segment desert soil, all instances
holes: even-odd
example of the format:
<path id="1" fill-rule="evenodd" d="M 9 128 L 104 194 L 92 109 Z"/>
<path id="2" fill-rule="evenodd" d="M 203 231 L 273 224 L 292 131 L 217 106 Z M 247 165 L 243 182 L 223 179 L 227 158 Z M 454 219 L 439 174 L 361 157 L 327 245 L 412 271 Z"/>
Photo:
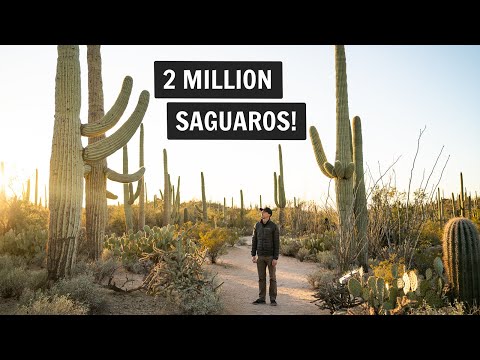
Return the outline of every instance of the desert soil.
<path id="1" fill-rule="evenodd" d="M 268 292 L 269 279 L 267 269 L 267 304 L 255 305 L 251 302 L 258 298 L 258 278 L 256 266 L 251 260 L 251 237 L 245 237 L 247 244 L 242 246 L 228 247 L 228 254 L 222 256 L 217 260 L 217 264 L 210 264 L 206 266 L 210 271 L 218 273 L 217 278 L 220 282 L 224 282 L 220 289 L 224 307 L 223 315 L 329 315 L 329 310 L 321 310 L 312 302 L 314 293 L 307 281 L 307 275 L 318 269 L 318 265 L 314 263 L 301 262 L 293 258 L 280 255 L 277 267 L 277 300 L 278 306 L 274 307 L 269 305 Z"/>

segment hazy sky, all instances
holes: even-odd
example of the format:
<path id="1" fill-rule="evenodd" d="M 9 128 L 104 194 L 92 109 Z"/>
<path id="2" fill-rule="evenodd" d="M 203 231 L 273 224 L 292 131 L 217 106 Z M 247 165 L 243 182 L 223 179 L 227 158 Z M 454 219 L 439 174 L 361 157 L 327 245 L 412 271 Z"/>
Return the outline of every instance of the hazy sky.
<path id="1" fill-rule="evenodd" d="M 193 99 L 154 99 L 154 60 L 186 61 L 199 60 L 240 61 L 283 61 L 283 99 L 271 100 L 234 100 L 218 99 L 219 102 L 306 102 L 307 126 L 315 125 L 320 134 L 328 160 L 333 163 L 335 154 L 335 79 L 334 46 L 102 46 L 105 111 L 109 109 L 118 95 L 124 76 L 131 75 L 135 81 L 128 108 L 117 126 L 109 134 L 120 126 L 132 112 L 142 90 L 151 91 L 150 104 L 144 119 L 146 180 L 150 199 L 163 187 L 163 148 L 168 149 L 169 171 L 175 184 L 177 176 L 181 176 L 181 200 L 201 199 L 200 172 L 205 172 L 207 200 L 231 202 L 231 196 L 239 206 L 239 191 L 243 189 L 246 205 L 255 205 L 261 193 L 264 205 L 273 206 L 273 172 L 279 169 L 277 145 L 282 144 L 287 199 L 299 198 L 324 202 L 330 181 L 320 171 L 316 163 L 308 133 L 306 141 L 206 141 L 166 140 L 166 102 L 197 101 Z M 419 131 L 426 126 L 412 179 L 412 190 L 419 187 L 425 169 L 425 182 L 443 145 L 444 151 L 430 180 L 429 189 L 436 184 L 448 154 L 450 158 L 439 186 L 447 197 L 452 191 L 459 192 L 459 172 L 463 171 L 465 188 L 479 192 L 480 169 L 478 155 L 479 121 L 475 118 L 480 112 L 480 46 L 347 46 L 346 51 L 350 117 L 357 115 L 362 118 L 365 170 L 370 169 L 373 179 L 379 179 L 379 166 L 382 173 L 401 155 L 394 169 L 398 188 L 407 189 Z M 22 181 L 35 174 L 35 167 L 39 168 L 42 199 L 44 184 L 48 184 L 48 174 L 54 116 L 54 94 L 57 51 L 56 46 L 0 46 L 0 161 L 5 161 L 7 177 L 19 179 L 12 187 L 20 195 Z M 82 123 L 87 121 L 87 81 L 86 46 L 80 46 L 82 77 Z M 138 169 L 138 132 L 128 144 L 130 173 Z M 109 167 L 122 172 L 122 150 L 108 158 Z M 122 185 L 110 181 L 107 187 L 123 201 Z M 213 98 L 198 101 L 218 101 Z"/>

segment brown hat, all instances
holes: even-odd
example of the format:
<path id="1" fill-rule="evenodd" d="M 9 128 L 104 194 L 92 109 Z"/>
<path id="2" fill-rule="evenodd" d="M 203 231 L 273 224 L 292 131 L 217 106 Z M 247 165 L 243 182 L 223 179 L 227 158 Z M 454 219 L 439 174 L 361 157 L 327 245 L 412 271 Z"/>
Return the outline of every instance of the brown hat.
<path id="1" fill-rule="evenodd" d="M 263 212 L 264 211 L 270 214 L 271 216 L 272 214 L 272 210 L 268 207 L 264 207 L 266 208 L 260 208 L 259 210 Z"/>

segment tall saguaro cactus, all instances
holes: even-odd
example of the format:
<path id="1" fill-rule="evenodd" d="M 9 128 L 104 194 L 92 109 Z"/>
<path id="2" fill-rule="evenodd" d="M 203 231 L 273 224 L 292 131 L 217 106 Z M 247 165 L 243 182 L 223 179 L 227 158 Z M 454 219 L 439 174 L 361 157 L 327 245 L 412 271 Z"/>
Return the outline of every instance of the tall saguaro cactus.
<path id="1" fill-rule="evenodd" d="M 314 152 L 319 168 L 325 176 L 335 180 L 336 200 L 340 226 L 340 242 L 349 243 L 350 258 L 353 260 L 357 246 L 362 248 L 362 254 L 359 260 L 362 265 L 366 265 L 367 247 L 366 229 L 368 221 L 368 216 L 366 206 L 365 189 L 363 169 L 363 160 L 361 126 L 360 118 L 356 117 L 353 120 L 353 135 L 349 120 L 347 81 L 345 50 L 343 45 L 336 45 L 335 50 L 336 82 L 336 155 L 334 165 L 327 161 L 319 135 L 315 127 L 310 126 L 310 135 Z"/>
<path id="2" fill-rule="evenodd" d="M 80 119 L 81 93 L 79 47 L 74 45 L 60 45 L 58 49 L 55 94 L 55 116 L 50 163 L 49 190 L 49 231 L 47 245 L 47 261 L 48 279 L 52 281 L 70 274 L 76 259 L 82 207 L 84 175 L 89 175 L 92 170 L 90 163 L 104 159 L 125 145 L 131 138 L 143 119 L 149 100 L 149 94 L 146 90 L 141 93 L 137 106 L 130 118 L 113 134 L 83 148 L 80 136 L 95 137 L 104 133 L 116 124 L 124 111 L 129 97 L 128 85 L 132 78 L 127 78 L 118 99 L 110 111 L 98 123 L 81 124 Z"/>
<path id="3" fill-rule="evenodd" d="M 463 217 L 457 217 L 449 220 L 445 226 L 443 237 L 443 261 L 448 279 L 451 286 L 456 297 L 470 305 L 475 304 L 480 305 L 480 238 L 475 224 L 470 220 Z"/>
<path id="4" fill-rule="evenodd" d="M 361 125 L 361 121 L 359 117 L 355 116 L 352 121 L 353 132 L 352 133 L 353 157 L 355 168 L 353 176 L 354 188 L 354 205 L 355 227 L 355 234 L 357 241 L 361 248 L 361 252 L 359 258 L 359 262 L 367 271 L 368 257 L 368 239 L 367 235 L 368 225 L 368 214 L 366 196 L 366 191 L 364 178 L 363 157 L 363 145 Z"/>
<path id="5" fill-rule="evenodd" d="M 244 222 L 244 217 L 245 213 L 244 202 L 243 191 L 241 188 L 240 193 L 240 201 L 241 205 L 240 212 L 241 225 L 243 228 Z"/>
<path id="6" fill-rule="evenodd" d="M 38 169 L 37 167 L 35 174 L 35 206 L 39 205 L 38 204 Z"/>
<path id="7" fill-rule="evenodd" d="M 201 172 L 201 182 L 202 200 L 202 220 L 203 222 L 207 222 L 208 221 L 207 210 L 207 205 L 205 189 L 205 185 L 204 176 L 203 172 Z"/>
<path id="8" fill-rule="evenodd" d="M 463 175 L 461 171 L 460 176 L 460 182 L 461 186 L 460 193 L 460 199 L 459 203 L 460 209 L 460 215 L 461 217 L 465 217 L 466 216 L 465 211 L 465 199 L 463 183 Z"/>
<path id="9" fill-rule="evenodd" d="M 4 162 L 1 162 L 0 165 L 1 182 L 0 193 L 0 200 L 5 199 L 6 199 L 5 182 L 6 182 L 5 177 Z"/>
<path id="10" fill-rule="evenodd" d="M 170 224 L 171 210 L 170 189 L 171 183 L 170 185 L 170 180 L 168 172 L 168 162 L 167 153 L 166 149 L 163 149 L 164 176 L 164 181 L 163 204 L 163 226 Z"/>
<path id="11" fill-rule="evenodd" d="M 98 260 L 101 255 L 105 233 L 105 229 L 108 219 L 107 199 L 115 199 L 118 197 L 107 190 L 107 179 L 126 184 L 132 181 L 137 181 L 139 176 L 143 176 L 145 170 L 141 168 L 137 173 L 129 175 L 127 171 L 120 174 L 108 168 L 106 157 L 95 160 L 89 160 L 90 171 L 85 175 L 86 198 L 85 202 L 86 208 L 86 255 L 92 260 Z M 88 137 L 88 144 L 93 146 L 106 138 L 105 132 L 112 128 L 120 119 L 128 103 L 132 88 L 133 82 L 132 78 L 128 76 L 124 80 L 121 92 L 115 104 L 109 112 L 105 115 L 102 70 L 101 45 L 88 45 L 87 50 L 88 82 L 88 125 L 82 125 L 82 129 Z"/>
<path id="12" fill-rule="evenodd" d="M 139 230 L 143 231 L 145 224 L 145 202 L 146 186 L 143 175 L 138 182 L 138 186 L 140 187 L 139 198 L 138 226 Z M 140 133 L 139 156 L 139 164 L 140 168 L 144 167 L 144 128 L 143 123 L 140 126 Z"/>
<path id="13" fill-rule="evenodd" d="M 286 199 L 284 186 L 284 182 L 283 163 L 281 146 L 279 143 L 278 147 L 279 153 L 279 157 L 280 171 L 277 182 L 277 175 L 274 171 L 274 200 L 277 208 L 279 208 L 279 227 L 283 226 L 285 220 L 284 209 L 286 206 Z"/>

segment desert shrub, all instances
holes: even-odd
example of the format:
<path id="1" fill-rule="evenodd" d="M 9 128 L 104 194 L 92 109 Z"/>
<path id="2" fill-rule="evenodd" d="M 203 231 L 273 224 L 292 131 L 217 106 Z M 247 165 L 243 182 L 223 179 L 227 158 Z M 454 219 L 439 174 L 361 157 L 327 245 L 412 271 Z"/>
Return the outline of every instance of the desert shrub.
<path id="1" fill-rule="evenodd" d="M 44 289 L 47 285 L 48 277 L 48 273 L 46 269 L 40 269 L 42 270 L 37 270 L 29 271 L 28 278 L 28 285 L 27 283 L 28 288 L 33 290 L 34 291 L 41 289 Z"/>
<path id="2" fill-rule="evenodd" d="M 301 263 L 302 262 L 309 259 L 310 253 L 310 252 L 307 248 L 303 247 L 301 247 L 298 251 L 294 258 L 298 259 Z"/>
<path id="3" fill-rule="evenodd" d="M 183 314 L 196 315 L 200 315 L 217 314 L 224 308 L 220 300 L 219 295 L 215 290 L 213 283 L 209 283 L 201 288 L 198 292 L 186 292 L 183 298 L 181 303 L 177 304 L 179 307 L 179 312 Z M 175 296 L 169 299 L 174 300 Z"/>
<path id="4" fill-rule="evenodd" d="M 319 272 L 318 275 L 319 277 L 317 282 L 315 282 L 312 274 L 312 280 L 309 280 L 317 286 L 317 290 L 313 296 L 318 300 L 314 300 L 315 303 L 321 310 L 328 309 L 332 315 L 337 311 L 353 307 L 360 303 L 351 296 L 345 283 L 340 283 L 339 276 L 333 272 L 331 273 L 327 273 L 322 278 Z"/>
<path id="5" fill-rule="evenodd" d="M 226 253 L 226 245 L 228 237 L 230 236 L 228 230 L 224 228 L 215 228 L 205 233 L 200 235 L 200 242 L 201 246 L 207 250 L 207 256 L 210 260 L 212 264 L 215 264 L 218 257 Z"/>
<path id="6" fill-rule="evenodd" d="M 295 257 L 297 254 L 302 245 L 301 242 L 293 238 L 285 237 L 281 237 L 280 240 L 280 250 L 279 248 L 280 253 L 284 256 L 288 256 Z"/>
<path id="7" fill-rule="evenodd" d="M 397 276 L 392 271 L 395 267 L 398 273 L 403 274 L 406 269 L 405 264 L 405 260 L 402 258 L 397 258 L 396 254 L 392 254 L 389 259 L 377 262 L 372 262 L 371 266 L 374 276 L 384 279 L 387 283 L 392 283 Z"/>
<path id="8" fill-rule="evenodd" d="M 437 245 L 441 245 L 443 229 L 439 222 L 431 220 L 427 220 L 423 225 L 420 232 L 419 236 L 419 240 L 418 247 L 421 248 L 425 248 Z"/>
<path id="9" fill-rule="evenodd" d="M 324 251 L 322 252 L 318 252 L 316 255 L 316 260 L 319 264 L 322 267 L 330 270 L 337 269 L 338 267 L 337 259 L 333 251 Z"/>
<path id="10" fill-rule="evenodd" d="M 239 246 L 243 246 L 247 245 L 247 241 L 248 241 L 246 237 L 244 236 L 241 237 L 240 236 L 237 242 L 238 247 Z"/>
<path id="11" fill-rule="evenodd" d="M 156 296 L 163 296 L 167 301 L 167 303 L 177 308 L 180 313 L 187 314 L 212 314 L 218 311 L 221 307 L 220 300 L 216 293 L 217 290 L 221 284 L 217 285 L 214 278 L 202 268 L 206 258 L 206 249 L 202 249 L 189 239 L 185 239 L 179 234 L 173 243 L 173 246 L 168 249 L 163 249 L 155 248 L 151 254 L 145 254 L 143 261 L 149 260 L 156 263 L 145 280 L 144 285 L 148 294 Z"/>
<path id="12" fill-rule="evenodd" d="M 41 266 L 46 256 L 46 251 L 45 249 L 48 236 L 48 231 L 45 229 L 39 229 L 33 226 L 28 227 L 20 230 L 11 229 L 3 235 L 0 235 L 0 254 L 7 254 L 25 257 L 29 261 Z"/>
<path id="13" fill-rule="evenodd" d="M 455 300 L 453 304 L 449 304 L 445 306 L 440 308 L 436 308 L 431 306 L 424 300 L 423 300 L 422 304 L 416 308 L 410 309 L 408 315 L 465 315 L 465 309 L 462 303 Z"/>
<path id="14" fill-rule="evenodd" d="M 114 258 L 110 258 L 106 260 L 101 259 L 96 261 L 89 264 L 89 268 L 92 272 L 96 283 L 101 283 L 104 279 L 112 276 L 116 270 L 120 265 Z"/>
<path id="15" fill-rule="evenodd" d="M 134 234 L 131 230 L 129 233 L 119 237 L 115 235 L 106 236 L 104 243 L 104 248 L 113 252 L 114 256 L 121 258 L 124 265 L 132 266 L 134 264 L 141 258 L 143 253 L 152 254 L 154 248 L 166 249 L 171 246 L 175 233 L 175 226 L 170 225 L 160 228 L 156 226 L 152 228 L 146 225 L 144 231 L 139 231 Z"/>
<path id="16" fill-rule="evenodd" d="M 6 298 L 12 297 L 19 298 L 25 289 L 29 288 L 35 290 L 45 287 L 47 280 L 47 274 L 46 270 L 30 271 L 26 269 L 26 260 L 23 258 L 18 256 L 2 255 L 0 258 L 0 296 Z"/>
<path id="17" fill-rule="evenodd" d="M 211 224 L 203 222 L 198 222 L 194 224 L 191 222 L 187 222 L 182 226 L 182 230 L 186 231 L 185 232 L 185 237 L 189 237 L 187 238 L 192 239 L 197 243 L 199 243 L 201 236 L 206 233 L 212 230 L 214 228 Z"/>
<path id="18" fill-rule="evenodd" d="M 227 234 L 226 243 L 227 244 L 232 247 L 236 244 L 237 244 L 240 238 L 239 236 L 240 232 L 240 230 L 236 228 L 229 229 L 225 228 L 224 228 Z"/>
<path id="19" fill-rule="evenodd" d="M 24 289 L 28 286 L 29 279 L 29 275 L 25 268 L 14 267 L 14 268 L 0 270 L 0 296 L 4 298 L 14 297 L 18 298 L 22 293 Z"/>
<path id="20" fill-rule="evenodd" d="M 314 272 L 307 275 L 307 279 L 308 283 L 313 287 L 311 288 L 317 289 L 321 286 L 326 286 L 327 284 L 331 284 L 336 278 L 335 272 L 330 270 L 327 270 L 323 268 L 319 268 L 321 269 L 318 269 Z"/>
<path id="21" fill-rule="evenodd" d="M 23 315 L 84 315 L 88 313 L 88 307 L 82 304 L 77 303 L 65 295 L 54 295 L 50 297 L 44 294 L 42 294 L 27 304 L 19 307 L 16 314 Z"/>
<path id="22" fill-rule="evenodd" d="M 106 305 L 106 302 L 100 288 L 94 284 L 95 279 L 92 274 L 80 274 L 68 279 L 66 278 L 58 280 L 49 291 L 49 295 L 67 295 L 72 299 L 79 303 L 86 305 L 88 308 L 90 313 L 97 313 L 105 309 Z"/>
<path id="23" fill-rule="evenodd" d="M 438 257 L 442 257 L 442 248 L 440 244 L 436 246 L 432 246 L 427 248 L 421 248 L 416 250 L 413 258 L 412 267 L 417 269 L 420 273 L 424 273 L 429 268 L 431 268 L 435 258 Z"/>
<path id="24" fill-rule="evenodd" d="M 125 218 L 123 206 L 114 206 L 110 205 L 108 208 L 108 222 L 105 231 L 106 234 L 111 235 L 122 236 L 125 232 L 126 227 L 125 222 Z"/>

